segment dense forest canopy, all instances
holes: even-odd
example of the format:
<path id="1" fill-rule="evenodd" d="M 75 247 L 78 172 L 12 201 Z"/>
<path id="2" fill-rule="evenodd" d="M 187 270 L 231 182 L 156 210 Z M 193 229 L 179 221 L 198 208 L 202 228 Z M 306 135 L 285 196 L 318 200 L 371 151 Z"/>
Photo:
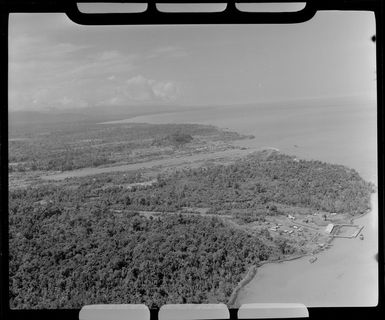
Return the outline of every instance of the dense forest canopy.
<path id="1" fill-rule="evenodd" d="M 60 308 L 64 307 L 78 308 L 85 304 L 96 303 L 145 303 L 149 306 L 159 306 L 165 303 L 196 303 L 204 301 L 225 302 L 237 282 L 240 281 L 249 264 L 266 259 L 278 249 L 264 244 L 264 234 L 259 240 L 240 230 L 230 228 L 217 218 L 187 217 L 181 216 L 158 219 L 148 219 L 133 215 L 117 216 L 95 210 L 80 215 L 66 212 L 34 213 L 32 218 L 34 222 L 25 222 L 10 241 L 15 250 L 11 250 L 11 305 L 20 308 Z"/>
<path id="2" fill-rule="evenodd" d="M 95 167 L 119 162 L 132 163 L 141 159 L 141 152 L 156 157 L 171 154 L 174 147 L 181 147 L 194 141 L 200 146 L 217 141 L 225 142 L 251 137 L 241 135 L 235 132 L 222 130 L 210 125 L 190 124 L 154 124 L 136 123 L 108 125 L 82 122 L 71 124 L 52 126 L 47 126 L 43 129 L 39 126 L 11 127 L 9 146 L 9 171 L 31 171 L 42 170 L 46 171 L 55 170 L 65 171 L 88 167 Z"/>
<path id="3" fill-rule="evenodd" d="M 248 219 L 282 214 L 276 207 L 282 204 L 316 211 L 341 212 L 353 215 L 365 212 L 369 207 L 370 194 L 374 187 L 362 179 L 355 170 L 318 161 L 305 161 L 270 150 L 252 154 L 231 164 L 184 169 L 159 174 L 151 184 L 137 184 L 150 178 L 136 171 L 69 179 L 61 182 L 38 184 L 30 188 L 18 188 L 9 193 L 10 247 L 10 286 L 11 308 L 75 308 L 92 303 L 144 303 L 153 307 L 167 303 L 226 302 L 234 288 L 251 265 L 274 258 L 298 253 L 298 246 L 288 239 L 277 237 L 273 239 L 266 228 L 253 234 L 221 218 L 221 214 L 228 211 L 236 217 Z M 208 209 L 207 214 L 188 216 L 180 213 L 187 207 Z M 158 212 L 157 216 L 145 217 L 139 213 L 143 211 Z"/>

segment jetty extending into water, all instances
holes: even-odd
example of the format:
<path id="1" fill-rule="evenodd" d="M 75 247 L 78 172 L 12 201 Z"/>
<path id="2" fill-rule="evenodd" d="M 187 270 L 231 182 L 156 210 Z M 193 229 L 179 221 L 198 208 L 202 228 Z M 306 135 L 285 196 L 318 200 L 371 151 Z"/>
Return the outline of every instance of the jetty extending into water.
<path id="1" fill-rule="evenodd" d="M 364 226 L 359 225 L 343 224 L 337 224 L 332 226 L 330 233 L 330 235 L 336 238 L 356 238 L 360 233 L 364 227 Z"/>

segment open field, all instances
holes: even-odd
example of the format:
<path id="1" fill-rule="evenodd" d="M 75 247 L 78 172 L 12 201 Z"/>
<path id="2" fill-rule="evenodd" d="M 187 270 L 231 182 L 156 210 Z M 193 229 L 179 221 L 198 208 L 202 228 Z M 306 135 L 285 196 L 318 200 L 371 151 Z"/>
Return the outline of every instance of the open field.
<path id="1" fill-rule="evenodd" d="M 250 149 L 242 150 L 236 148 L 223 151 L 213 151 L 209 153 L 187 154 L 178 155 L 157 160 L 153 160 L 121 165 L 104 167 L 90 168 L 86 168 L 45 175 L 41 176 L 41 179 L 46 180 L 62 180 L 68 178 L 89 176 L 104 173 L 129 171 L 143 169 L 161 169 L 181 167 L 196 167 L 201 165 L 207 161 L 223 162 L 234 161 L 235 159 L 251 153 L 256 150 L 248 150 Z"/>
<path id="2" fill-rule="evenodd" d="M 253 139 L 251 135 L 241 135 L 235 132 L 220 129 L 207 125 L 182 124 L 176 125 L 124 124 L 109 126 L 92 123 L 71 123 L 71 125 L 60 124 L 56 127 L 43 128 L 39 126 L 24 126 L 13 128 L 10 133 L 9 150 L 9 172 L 54 171 L 71 171 L 83 168 L 106 167 L 140 163 L 156 160 L 210 153 L 242 148 L 235 146 L 230 142 L 245 139 Z"/>

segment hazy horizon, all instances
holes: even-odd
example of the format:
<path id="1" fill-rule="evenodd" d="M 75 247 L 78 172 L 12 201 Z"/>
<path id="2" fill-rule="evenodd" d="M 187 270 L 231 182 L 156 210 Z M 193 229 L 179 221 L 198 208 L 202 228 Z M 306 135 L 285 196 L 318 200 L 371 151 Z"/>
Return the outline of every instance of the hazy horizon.
<path id="1" fill-rule="evenodd" d="M 75 24 L 63 14 L 11 14 L 9 29 L 9 110 L 32 110 L 36 111 L 63 110 L 79 110 L 97 107 L 130 107 L 151 105 L 160 107 L 234 105 L 303 99 L 329 99 L 344 97 L 375 99 L 376 93 L 375 68 L 375 45 L 370 38 L 375 32 L 374 15 L 366 12 L 321 12 L 309 21 L 301 24 L 285 25 L 236 25 L 126 26 L 83 26 Z"/>
<path id="2" fill-rule="evenodd" d="M 75 108 L 57 108 L 35 109 L 23 109 L 9 110 L 10 113 L 25 113 L 54 114 L 77 113 L 75 114 L 86 112 L 91 109 L 96 111 L 98 110 L 104 113 L 111 112 L 113 115 L 116 110 L 120 116 L 125 111 L 129 112 L 138 109 L 143 111 L 143 113 L 154 112 L 154 113 L 161 112 L 170 112 L 187 111 L 191 108 L 195 109 L 218 108 L 241 107 L 249 107 L 254 106 L 258 108 L 271 105 L 286 104 L 292 106 L 293 103 L 302 103 L 307 102 L 324 103 L 330 105 L 329 103 L 343 102 L 345 103 L 351 101 L 355 103 L 360 102 L 366 103 L 371 102 L 376 102 L 376 98 L 357 95 L 353 95 L 349 96 L 323 97 L 306 97 L 293 99 L 271 100 L 244 103 L 202 104 L 176 104 L 178 103 L 158 104 L 154 103 L 130 105 L 107 105 L 87 106 Z"/>

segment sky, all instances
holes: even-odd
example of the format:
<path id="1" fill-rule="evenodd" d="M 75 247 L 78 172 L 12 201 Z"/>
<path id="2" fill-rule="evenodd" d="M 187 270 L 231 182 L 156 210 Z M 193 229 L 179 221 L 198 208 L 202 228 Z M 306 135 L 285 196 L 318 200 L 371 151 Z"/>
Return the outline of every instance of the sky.
<path id="1" fill-rule="evenodd" d="M 105 106 L 172 105 L 189 106 L 226 105 L 302 99 L 306 98 L 361 97 L 374 99 L 376 93 L 375 45 L 370 39 L 375 33 L 375 16 L 368 12 L 335 12 L 318 12 L 312 20 L 300 24 L 278 25 L 240 25 L 108 26 L 83 26 L 75 24 L 64 14 L 15 13 L 10 15 L 9 30 L 9 110 L 45 110 L 74 109 Z"/>

